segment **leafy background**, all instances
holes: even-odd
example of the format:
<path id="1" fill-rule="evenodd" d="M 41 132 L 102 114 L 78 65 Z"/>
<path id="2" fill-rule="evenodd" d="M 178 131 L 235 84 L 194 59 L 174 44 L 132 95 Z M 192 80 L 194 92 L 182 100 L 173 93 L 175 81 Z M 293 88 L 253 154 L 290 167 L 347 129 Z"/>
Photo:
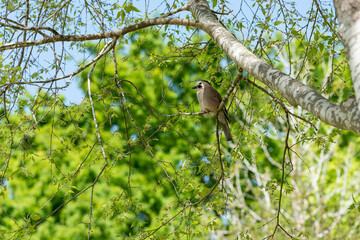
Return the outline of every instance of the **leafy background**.
<path id="1" fill-rule="evenodd" d="M 0 233 L 3 239 L 82 239 L 88 236 L 90 211 L 92 211 L 91 238 L 96 239 L 216 239 L 259 239 L 270 235 L 274 230 L 278 211 L 283 159 L 285 164 L 284 195 L 281 200 L 281 226 L 297 238 L 355 239 L 360 237 L 357 198 L 359 191 L 359 162 L 358 137 L 352 132 L 342 131 L 323 124 L 299 107 L 292 107 L 276 93 L 243 72 L 244 77 L 227 103 L 231 120 L 230 126 L 236 147 L 233 151 L 221 138 L 221 148 L 225 171 L 225 179 L 209 194 L 221 174 L 214 119 L 199 115 L 166 117 L 162 115 L 199 111 L 195 91 L 190 89 L 198 79 L 209 80 L 223 96 L 237 75 L 237 68 L 208 37 L 199 32 L 186 36 L 175 27 L 162 30 L 155 27 L 128 35 L 119 42 L 114 52 L 117 64 L 115 69 L 113 52 L 98 62 L 91 78 L 91 89 L 99 129 L 109 165 L 104 169 L 104 157 L 97 140 L 90 100 L 86 97 L 80 104 L 68 104 L 64 96 L 48 89 L 35 93 L 21 86 L 8 89 L 17 95 L 4 101 L 15 106 L 9 118 L 0 120 L 2 174 L 6 174 L 0 189 Z M 291 4 L 286 13 L 279 7 L 276 12 L 290 22 L 272 17 L 270 22 L 258 20 L 247 33 L 243 31 L 246 21 L 232 21 L 225 18 L 224 22 L 252 51 L 272 65 L 316 89 L 338 104 L 353 94 L 350 74 L 341 44 L 332 31 L 323 31 L 327 26 L 325 22 L 301 32 L 298 27 L 296 8 Z M 119 25 L 135 22 L 138 9 L 126 2 L 122 5 L 117 5 Z M 21 80 L 21 69 L 1 61 L 2 83 Z M 72 45 L 93 57 L 105 43 L 89 42 Z M 87 97 L 89 67 L 79 76 L 79 87 Z M 289 110 L 303 119 L 291 115 L 289 127 L 284 111 L 275 98 L 280 99 Z M 290 127 L 290 153 L 283 158 L 286 133 Z M 40 81 L 47 68 L 40 68 L 27 75 Z M 266 17 L 266 5 L 257 0 L 258 10 Z M 320 19 L 315 7 L 309 13 L 309 19 Z M 67 27 L 76 32 L 71 26 L 82 27 L 81 22 L 73 20 Z M 276 239 L 287 239 L 285 232 L 278 231 Z M 184 209 L 185 204 L 194 203 L 199 204 Z M 38 121 L 34 124 L 32 111 Z M 329 9 L 329 19 L 334 16 Z M 110 21 L 111 14 L 105 16 Z"/>

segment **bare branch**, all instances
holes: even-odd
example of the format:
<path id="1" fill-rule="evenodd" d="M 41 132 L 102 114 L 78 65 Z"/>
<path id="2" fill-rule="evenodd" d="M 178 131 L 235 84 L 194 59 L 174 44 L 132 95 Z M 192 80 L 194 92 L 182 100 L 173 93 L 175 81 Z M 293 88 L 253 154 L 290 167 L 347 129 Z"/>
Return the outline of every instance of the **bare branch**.
<path id="1" fill-rule="evenodd" d="M 121 37 L 127 33 L 131 32 L 151 26 L 158 25 L 180 25 L 185 26 L 200 27 L 201 25 L 195 21 L 190 19 L 170 18 L 157 18 L 143 21 L 127 27 L 122 28 L 112 31 L 92 34 L 78 35 L 60 35 L 60 34 L 50 37 L 46 37 L 42 39 L 33 41 L 20 42 L 16 42 L 5 44 L 0 46 L 0 51 L 2 51 L 19 48 L 25 47 L 42 45 L 48 43 L 63 42 L 76 41 L 80 41 L 97 40 L 117 37 L 115 38 Z"/>

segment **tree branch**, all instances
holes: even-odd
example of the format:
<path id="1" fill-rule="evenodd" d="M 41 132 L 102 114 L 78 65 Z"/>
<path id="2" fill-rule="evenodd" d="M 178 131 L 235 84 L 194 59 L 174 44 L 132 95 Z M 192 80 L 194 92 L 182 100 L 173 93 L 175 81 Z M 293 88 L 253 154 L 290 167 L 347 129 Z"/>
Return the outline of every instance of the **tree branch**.
<path id="1" fill-rule="evenodd" d="M 172 18 L 156 18 L 137 23 L 126 27 L 111 31 L 98 33 L 94 34 L 76 35 L 62 35 L 58 34 L 51 37 L 45 37 L 41 39 L 33 41 L 15 42 L 10 43 L 6 44 L 0 46 L 0 51 L 2 51 L 19 48 L 25 47 L 42 45 L 48 43 L 62 42 L 77 41 L 83 41 L 104 39 L 109 38 L 120 37 L 130 32 L 137 31 L 137 30 L 156 25 L 175 25 L 190 26 L 200 28 L 200 25 L 196 21 L 188 19 Z"/>
<path id="2" fill-rule="evenodd" d="M 262 82 L 282 95 L 291 105 L 295 106 L 299 105 L 318 118 L 323 122 L 341 129 L 351 130 L 360 135 L 360 111 L 354 109 L 357 104 L 351 99 L 346 100 L 346 102 L 339 105 L 333 103 L 314 90 L 295 79 L 294 79 L 277 69 L 266 63 L 257 57 L 247 49 L 219 22 L 211 10 L 208 4 L 205 0 L 188 0 L 188 4 L 191 12 L 196 16 L 200 28 L 211 36 L 214 40 L 237 65 Z M 360 91 L 360 80 L 359 81 L 359 93 Z M 360 51 L 360 46 L 357 50 Z M 360 78 L 360 74 L 357 75 Z"/>

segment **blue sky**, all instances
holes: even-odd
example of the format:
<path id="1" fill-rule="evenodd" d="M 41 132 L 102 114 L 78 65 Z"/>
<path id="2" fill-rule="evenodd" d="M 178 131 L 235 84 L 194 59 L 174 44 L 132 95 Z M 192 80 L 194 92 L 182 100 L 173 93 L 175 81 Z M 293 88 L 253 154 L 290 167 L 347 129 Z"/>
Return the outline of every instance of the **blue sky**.
<path id="1" fill-rule="evenodd" d="M 162 9 L 165 13 L 167 11 L 165 3 L 163 0 L 151 0 L 147 1 L 143 0 L 133 0 L 133 5 L 143 12 L 146 7 L 147 7 L 151 17 L 159 13 L 158 9 Z M 60 91 L 60 94 L 66 96 L 65 104 L 73 103 L 80 103 L 86 95 L 78 88 L 78 82 L 75 77 L 73 81 L 69 87 L 65 89 Z M 252 18 L 253 13 L 251 13 L 252 10 L 250 6 L 245 3 L 245 1 L 237 0 L 230 0 L 228 5 L 230 9 L 232 9 L 234 14 L 240 14 L 246 18 L 248 14 L 250 16 L 247 17 Z M 296 0 L 295 2 L 297 10 L 302 14 L 305 14 L 311 8 L 312 0 Z M 76 70 L 76 64 L 67 64 L 66 72 L 71 72 Z M 184 13 L 180 16 L 182 16 L 189 13 Z M 242 11 L 239 10 L 241 6 Z M 251 1 L 252 4 L 255 1 Z M 76 53 L 73 55 L 76 56 Z"/>

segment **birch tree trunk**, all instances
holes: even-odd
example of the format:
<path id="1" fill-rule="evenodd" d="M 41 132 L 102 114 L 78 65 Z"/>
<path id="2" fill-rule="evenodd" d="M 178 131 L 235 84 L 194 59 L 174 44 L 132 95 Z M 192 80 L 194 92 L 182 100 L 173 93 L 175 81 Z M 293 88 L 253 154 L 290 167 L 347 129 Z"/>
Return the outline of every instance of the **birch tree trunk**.
<path id="1" fill-rule="evenodd" d="M 357 105 L 357 106 L 360 111 L 360 46 L 360 2 L 356 0 L 334 0 L 334 2 L 337 18 L 339 22 L 339 29 L 342 37 L 342 41 L 345 48 L 353 82 Z"/>

